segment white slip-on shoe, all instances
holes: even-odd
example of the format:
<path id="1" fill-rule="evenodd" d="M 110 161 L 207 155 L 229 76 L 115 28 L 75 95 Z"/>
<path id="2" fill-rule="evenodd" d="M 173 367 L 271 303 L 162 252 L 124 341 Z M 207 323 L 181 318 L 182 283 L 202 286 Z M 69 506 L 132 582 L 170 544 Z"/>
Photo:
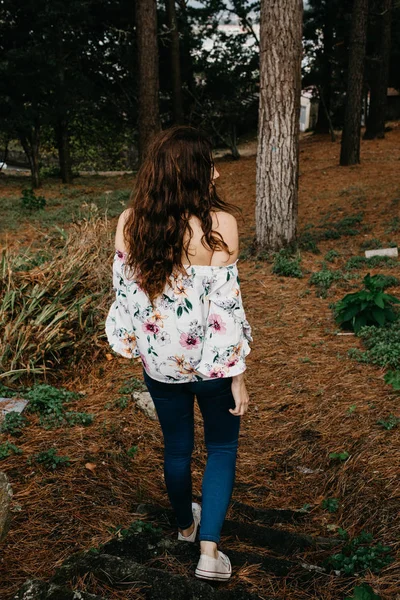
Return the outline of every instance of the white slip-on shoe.
<path id="1" fill-rule="evenodd" d="M 178 540 L 181 541 L 195 542 L 198 527 L 200 523 L 201 519 L 201 506 L 197 503 L 192 503 L 192 510 L 194 523 L 194 527 L 193 532 L 189 536 L 185 536 L 180 532 L 178 532 Z"/>
<path id="2" fill-rule="evenodd" d="M 201 554 L 197 567 L 195 571 L 195 576 L 201 579 L 220 581 L 224 581 L 230 578 L 232 573 L 232 567 L 229 559 L 225 554 L 218 550 L 218 558 L 216 559 L 205 554 Z"/>

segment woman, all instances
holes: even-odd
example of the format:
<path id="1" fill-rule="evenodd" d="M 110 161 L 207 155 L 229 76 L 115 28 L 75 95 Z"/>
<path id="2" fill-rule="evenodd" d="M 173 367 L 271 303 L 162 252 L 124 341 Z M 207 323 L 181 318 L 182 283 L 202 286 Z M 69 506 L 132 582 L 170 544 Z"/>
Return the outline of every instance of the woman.
<path id="1" fill-rule="evenodd" d="M 106 334 L 113 350 L 125 357 L 141 357 L 145 383 L 154 402 L 164 437 L 164 473 L 167 490 L 179 527 L 178 540 L 194 542 L 199 524 L 201 553 L 195 575 L 201 579 L 226 580 L 231 576 L 231 565 L 228 557 L 217 548 L 234 483 L 240 419 L 247 409 L 249 399 L 244 380 L 245 358 L 250 351 L 251 331 L 243 309 L 237 269 L 238 233 L 236 220 L 232 213 L 237 209 L 219 198 L 214 182 L 219 175 L 214 166 L 211 143 L 201 132 L 191 127 L 177 126 L 160 133 L 154 140 L 138 173 L 135 192 L 130 207 L 120 215 L 116 233 L 113 281 L 116 297 L 106 320 Z M 192 501 L 192 488 L 190 467 L 194 436 L 193 397 L 196 396 L 202 415 L 208 457 L 202 485 L 202 508 Z"/>

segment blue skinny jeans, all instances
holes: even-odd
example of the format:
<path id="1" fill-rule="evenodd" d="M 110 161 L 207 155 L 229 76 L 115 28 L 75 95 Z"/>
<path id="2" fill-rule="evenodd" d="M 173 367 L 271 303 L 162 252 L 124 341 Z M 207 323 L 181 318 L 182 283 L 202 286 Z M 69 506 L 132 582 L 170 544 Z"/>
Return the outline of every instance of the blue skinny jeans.
<path id="1" fill-rule="evenodd" d="M 194 397 L 196 397 L 203 418 L 205 442 L 207 450 L 207 461 L 202 484 L 202 513 L 199 540 L 219 543 L 221 531 L 233 490 L 240 423 L 240 417 L 231 414 L 228 408 L 234 408 L 235 404 L 231 389 L 232 377 L 210 380 L 176 384 L 160 382 L 153 379 L 143 370 L 144 381 L 155 405 L 164 438 L 164 474 L 168 495 L 180 529 L 188 529 L 193 522 L 192 501 L 191 458 L 194 445 Z"/>

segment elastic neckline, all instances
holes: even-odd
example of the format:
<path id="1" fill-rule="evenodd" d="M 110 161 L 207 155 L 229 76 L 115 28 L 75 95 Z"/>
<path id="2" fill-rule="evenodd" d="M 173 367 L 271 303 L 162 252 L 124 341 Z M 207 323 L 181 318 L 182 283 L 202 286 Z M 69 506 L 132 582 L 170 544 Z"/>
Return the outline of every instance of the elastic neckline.
<path id="1" fill-rule="evenodd" d="M 192 264 L 188 265 L 184 264 L 183 267 L 186 269 L 194 268 L 196 271 L 209 270 L 216 270 L 231 268 L 236 266 L 239 260 L 240 259 L 235 259 L 237 260 L 233 263 L 226 265 L 220 265 L 222 266 L 214 265 L 198 265 Z M 128 255 L 127 254 L 127 253 L 119 250 L 115 250 L 115 254 L 119 257 L 121 258 Z"/>

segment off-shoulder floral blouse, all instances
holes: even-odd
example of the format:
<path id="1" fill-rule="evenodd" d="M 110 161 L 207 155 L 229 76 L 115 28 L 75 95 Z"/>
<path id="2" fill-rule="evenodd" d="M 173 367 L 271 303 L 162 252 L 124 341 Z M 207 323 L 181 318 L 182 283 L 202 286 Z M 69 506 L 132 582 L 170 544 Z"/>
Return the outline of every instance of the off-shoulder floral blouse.
<path id="1" fill-rule="evenodd" d="M 231 377 L 246 370 L 245 358 L 250 351 L 251 328 L 245 316 L 239 282 L 237 262 L 227 266 L 199 266 L 193 265 L 185 267 L 187 274 L 172 274 L 162 294 L 155 301 L 154 311 L 148 297 L 135 279 L 128 279 L 124 272 L 126 254 L 117 250 L 114 255 L 113 270 L 113 288 L 116 293 L 116 299 L 111 306 L 105 324 L 107 338 L 112 349 L 126 358 L 141 357 L 144 368 L 150 377 L 161 382 L 182 383 L 220 377 Z"/>

